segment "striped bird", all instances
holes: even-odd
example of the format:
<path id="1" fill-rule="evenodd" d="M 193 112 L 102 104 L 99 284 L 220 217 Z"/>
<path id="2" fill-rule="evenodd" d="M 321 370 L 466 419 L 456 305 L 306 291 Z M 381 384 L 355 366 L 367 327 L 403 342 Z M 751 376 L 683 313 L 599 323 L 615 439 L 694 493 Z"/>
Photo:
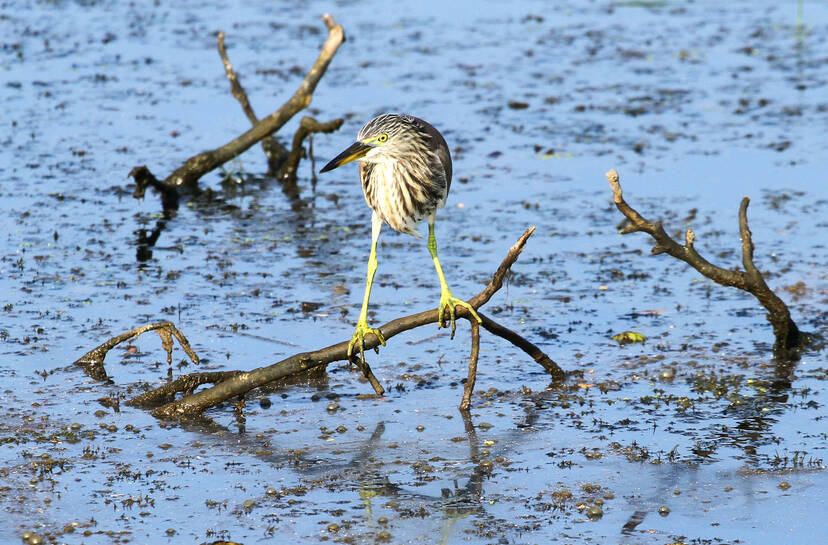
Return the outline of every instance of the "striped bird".
<path id="1" fill-rule="evenodd" d="M 446 327 L 445 310 L 449 313 L 452 335 L 455 330 L 455 307 L 459 305 L 467 308 L 477 321 L 482 322 L 474 308 L 468 303 L 453 296 L 446 282 L 438 257 L 434 230 L 436 209 L 444 206 L 451 185 L 452 165 L 449 149 L 442 135 L 428 122 L 410 115 L 383 114 L 366 123 L 359 132 L 356 141 L 321 169 L 323 173 L 353 161 L 359 161 L 359 174 L 366 203 L 372 210 L 372 241 L 367 270 L 366 286 L 361 311 L 354 334 L 347 349 L 349 358 L 357 345 L 364 362 L 364 336 L 369 333 L 374 334 L 381 344 L 385 345 L 384 337 L 379 329 L 369 327 L 367 323 L 367 311 L 373 279 L 377 268 L 376 247 L 383 222 L 398 232 L 421 237 L 416 226 L 427 217 L 429 227 L 428 248 L 433 260 L 441 286 L 441 296 L 438 311 L 438 327 Z"/>

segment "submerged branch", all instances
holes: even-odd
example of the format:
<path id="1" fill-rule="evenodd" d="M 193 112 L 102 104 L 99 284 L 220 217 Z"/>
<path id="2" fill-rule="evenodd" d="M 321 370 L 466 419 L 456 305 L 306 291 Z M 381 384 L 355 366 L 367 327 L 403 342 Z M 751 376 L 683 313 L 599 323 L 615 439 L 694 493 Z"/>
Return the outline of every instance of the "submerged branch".
<path id="1" fill-rule="evenodd" d="M 82 367 L 88 375 L 97 380 L 107 380 L 108 376 L 104 367 L 104 359 L 110 350 L 121 343 L 137 337 L 149 331 L 157 331 L 162 341 L 162 346 L 166 352 L 168 365 L 172 363 L 173 336 L 177 341 L 195 365 L 199 363 L 199 359 L 197 355 L 192 349 L 187 339 L 175 326 L 172 322 L 162 322 L 140 326 L 112 338 L 77 359 L 74 364 Z"/>
<path id="2" fill-rule="evenodd" d="M 166 219 L 169 219 L 179 207 L 179 194 L 176 187 L 164 183 L 158 180 L 144 164 L 133 168 L 127 176 L 134 179 L 136 186 L 133 193 L 133 198 L 141 199 L 145 196 L 146 188 L 151 187 L 161 195 L 162 208 Z"/>

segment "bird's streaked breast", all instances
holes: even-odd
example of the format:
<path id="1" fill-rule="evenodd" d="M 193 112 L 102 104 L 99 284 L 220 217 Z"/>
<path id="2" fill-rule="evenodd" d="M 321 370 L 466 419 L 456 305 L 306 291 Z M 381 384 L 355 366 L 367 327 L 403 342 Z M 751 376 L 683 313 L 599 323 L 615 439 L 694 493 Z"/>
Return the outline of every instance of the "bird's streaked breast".
<path id="1" fill-rule="evenodd" d="M 416 226 L 438 207 L 444 204 L 447 186 L 444 170 L 440 161 L 426 155 L 431 161 L 404 161 L 393 159 L 372 163 L 360 163 L 360 176 L 366 202 L 380 217 L 383 221 L 396 231 L 420 237 Z"/>

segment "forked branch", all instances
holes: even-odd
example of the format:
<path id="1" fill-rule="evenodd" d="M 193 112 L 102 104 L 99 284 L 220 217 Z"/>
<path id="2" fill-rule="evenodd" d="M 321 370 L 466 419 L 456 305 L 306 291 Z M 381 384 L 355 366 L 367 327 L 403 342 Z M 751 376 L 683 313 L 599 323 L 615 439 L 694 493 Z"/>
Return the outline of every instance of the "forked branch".
<path id="1" fill-rule="evenodd" d="M 262 119 L 246 132 L 220 148 L 200 153 L 192 157 L 166 178 L 165 183 L 180 186 L 194 186 L 200 177 L 242 153 L 266 137 L 277 131 L 298 112 L 310 105 L 313 92 L 345 37 L 342 27 L 334 21 L 330 15 L 324 14 L 323 19 L 329 33 L 317 59 L 298 88 L 288 101 L 275 112 Z"/>
<path id="2" fill-rule="evenodd" d="M 282 182 L 295 183 L 298 165 L 304 154 L 303 142 L 311 134 L 320 132 L 329 133 L 338 130 L 345 121 L 341 118 L 328 122 L 320 122 L 309 116 L 304 116 L 298 128 L 294 135 L 290 152 L 272 136 L 266 136 L 261 141 L 262 148 L 268 161 L 268 174 L 277 176 Z M 251 105 L 247 94 L 230 62 L 225 45 L 225 32 L 220 32 L 218 36 L 218 51 L 225 69 L 225 73 L 231 85 L 231 93 L 239 102 L 246 116 L 254 126 L 260 122 Z"/>
<path id="3" fill-rule="evenodd" d="M 314 133 L 330 133 L 339 129 L 345 120 L 339 118 L 329 122 L 320 122 L 309 116 L 304 116 L 300 122 L 300 125 L 294 135 L 292 143 L 292 147 L 284 163 L 279 170 L 278 177 L 282 180 L 291 181 L 295 181 L 297 174 L 297 169 L 300 161 L 305 155 L 303 144 L 306 138 Z"/>
<path id="4" fill-rule="evenodd" d="M 231 91 L 241 102 L 245 113 L 252 122 L 256 121 L 252 128 L 226 144 L 216 149 L 203 152 L 189 158 L 163 181 L 164 185 L 174 187 L 187 187 L 195 191 L 199 178 L 236 157 L 257 143 L 276 132 L 297 113 L 309 106 L 316 87 L 341 44 L 345 41 L 345 35 L 341 26 L 335 22 L 330 15 L 325 14 L 322 19 L 328 30 L 328 36 L 316 60 L 291 98 L 277 110 L 261 120 L 257 120 L 244 92 L 235 75 L 223 49 L 223 39 L 220 39 L 219 47 L 225 66 L 225 70 L 231 80 Z M 273 149 L 266 145 L 266 153 L 272 155 Z"/>
<path id="5" fill-rule="evenodd" d="M 743 271 L 724 269 L 709 262 L 695 250 L 695 233 L 689 228 L 685 233 L 685 242 L 682 246 L 666 233 L 660 222 L 653 222 L 643 217 L 624 200 L 618 173 L 611 169 L 606 175 L 613 193 L 613 199 L 617 209 L 631 222 L 619 231 L 622 235 L 634 232 L 645 232 L 653 238 L 655 243 L 652 249 L 652 254 L 666 253 L 689 264 L 704 276 L 719 284 L 738 288 L 754 295 L 768 312 L 767 319 L 772 324 L 775 336 L 774 349 L 775 356 L 784 359 L 797 359 L 803 342 L 803 336 L 792 319 L 787 305 L 769 288 L 754 262 L 754 248 L 747 218 L 747 210 L 750 200 L 747 196 L 742 199 L 739 210 L 739 227 L 741 238 Z"/>

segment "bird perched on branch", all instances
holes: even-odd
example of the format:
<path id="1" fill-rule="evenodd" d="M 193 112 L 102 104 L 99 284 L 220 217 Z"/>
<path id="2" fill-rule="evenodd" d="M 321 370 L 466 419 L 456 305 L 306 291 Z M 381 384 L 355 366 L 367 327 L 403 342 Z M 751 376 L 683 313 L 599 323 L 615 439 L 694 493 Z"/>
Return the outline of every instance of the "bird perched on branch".
<path id="1" fill-rule="evenodd" d="M 359 173 L 365 199 L 372 211 L 372 241 L 367 270 L 366 286 L 361 311 L 354 334 L 348 348 L 348 356 L 352 355 L 354 347 L 358 346 L 362 361 L 364 361 L 364 336 L 370 333 L 376 336 L 381 344 L 385 346 L 385 340 L 380 330 L 367 326 L 367 310 L 374 275 L 377 268 L 376 248 L 383 222 L 398 232 L 421 237 L 416 228 L 423 219 L 428 219 L 429 233 L 427 246 L 432 257 L 441 286 L 438 327 L 446 327 L 444 311 L 448 310 L 453 336 L 455 328 L 455 306 L 465 307 L 480 324 L 481 319 L 470 304 L 453 296 L 446 282 L 438 257 L 434 230 L 436 209 L 444 206 L 449 191 L 452 174 L 452 164 L 449 149 L 441 133 L 424 120 L 409 115 L 383 114 L 366 123 L 359 132 L 356 141 L 321 169 L 323 173 L 353 161 L 359 161 Z"/>

